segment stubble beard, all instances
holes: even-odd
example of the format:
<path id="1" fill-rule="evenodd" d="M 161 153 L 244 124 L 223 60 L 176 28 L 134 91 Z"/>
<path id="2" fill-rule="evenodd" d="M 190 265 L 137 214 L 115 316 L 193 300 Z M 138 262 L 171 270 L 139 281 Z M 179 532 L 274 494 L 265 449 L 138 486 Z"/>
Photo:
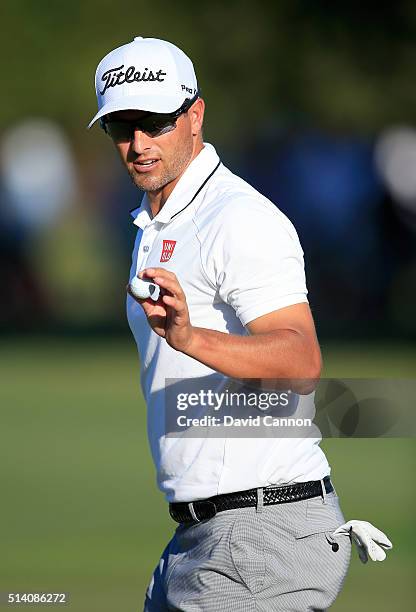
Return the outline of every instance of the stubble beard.
<path id="1" fill-rule="evenodd" d="M 135 186 L 141 190 L 147 192 L 155 192 L 161 189 L 181 175 L 189 164 L 192 156 L 193 146 L 191 142 L 174 153 L 174 156 L 167 162 L 165 161 L 161 173 L 156 176 L 151 176 L 147 174 L 142 175 L 135 171 L 133 166 L 128 169 L 130 177 Z"/>

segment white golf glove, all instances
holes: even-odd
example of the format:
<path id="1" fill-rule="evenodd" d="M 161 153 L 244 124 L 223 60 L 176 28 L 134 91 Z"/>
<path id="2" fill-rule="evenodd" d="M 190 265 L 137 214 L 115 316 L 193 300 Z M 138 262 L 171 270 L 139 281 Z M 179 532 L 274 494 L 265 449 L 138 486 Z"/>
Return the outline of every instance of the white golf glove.
<path id="1" fill-rule="evenodd" d="M 391 542 L 384 533 L 368 522 L 357 520 L 351 520 L 336 529 L 333 533 L 333 537 L 344 535 L 349 536 L 356 545 L 360 560 L 366 564 L 369 558 L 374 561 L 382 561 L 386 558 L 386 554 L 385 550 L 390 550 L 393 546 Z"/>

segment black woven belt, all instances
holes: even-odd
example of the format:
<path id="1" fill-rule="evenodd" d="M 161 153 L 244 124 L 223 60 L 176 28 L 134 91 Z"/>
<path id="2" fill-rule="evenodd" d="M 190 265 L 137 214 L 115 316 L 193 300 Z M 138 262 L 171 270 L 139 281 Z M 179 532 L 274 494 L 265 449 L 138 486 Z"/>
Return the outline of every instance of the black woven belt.
<path id="1" fill-rule="evenodd" d="M 191 502 L 178 502 L 169 504 L 169 512 L 172 519 L 179 523 L 195 523 L 212 518 L 218 512 L 228 510 L 253 506 L 257 506 L 257 489 L 251 489 L 249 490 L 215 496 L 202 500 Z M 263 493 L 263 505 L 271 505 L 299 501 L 323 495 L 322 481 L 318 480 L 275 487 L 267 487 L 262 489 Z M 329 476 L 323 479 L 326 493 L 332 493 L 334 489 Z"/>

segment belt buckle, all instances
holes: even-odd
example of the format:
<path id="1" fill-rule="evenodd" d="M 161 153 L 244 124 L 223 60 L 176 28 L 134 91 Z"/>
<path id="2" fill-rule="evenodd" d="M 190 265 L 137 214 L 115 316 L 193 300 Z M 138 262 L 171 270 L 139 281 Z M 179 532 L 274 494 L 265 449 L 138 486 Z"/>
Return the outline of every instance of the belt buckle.
<path id="1" fill-rule="evenodd" d="M 212 518 L 216 515 L 217 511 L 216 507 L 214 502 L 207 500 L 202 500 L 194 502 L 188 502 L 188 508 L 192 518 L 196 523 L 198 523 L 204 520 L 208 520 Z M 199 518 L 197 513 L 198 511 L 207 513 L 207 516 L 203 516 L 203 518 Z"/>

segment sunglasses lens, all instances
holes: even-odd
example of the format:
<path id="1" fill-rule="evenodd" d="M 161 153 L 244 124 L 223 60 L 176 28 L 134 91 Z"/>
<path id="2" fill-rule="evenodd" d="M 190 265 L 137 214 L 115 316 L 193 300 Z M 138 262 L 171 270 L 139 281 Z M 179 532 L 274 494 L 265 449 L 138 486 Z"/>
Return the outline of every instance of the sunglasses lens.
<path id="1" fill-rule="evenodd" d="M 106 128 L 107 132 L 112 139 L 116 142 L 128 142 L 131 140 L 134 128 L 132 124 L 124 121 L 110 121 L 106 123 Z"/>
<path id="2" fill-rule="evenodd" d="M 157 114 L 159 115 L 153 114 L 143 118 L 138 122 L 137 127 L 143 131 L 151 136 L 155 137 L 169 132 L 173 130 L 176 126 L 176 119 L 173 119 L 170 115 Z"/>
<path id="3" fill-rule="evenodd" d="M 110 137 L 116 142 L 129 142 L 133 138 L 135 129 L 137 129 L 153 137 L 156 137 L 167 133 L 176 128 L 176 118 L 172 118 L 172 115 L 156 114 L 151 114 L 134 121 L 108 121 L 106 124 L 106 130 Z"/>

